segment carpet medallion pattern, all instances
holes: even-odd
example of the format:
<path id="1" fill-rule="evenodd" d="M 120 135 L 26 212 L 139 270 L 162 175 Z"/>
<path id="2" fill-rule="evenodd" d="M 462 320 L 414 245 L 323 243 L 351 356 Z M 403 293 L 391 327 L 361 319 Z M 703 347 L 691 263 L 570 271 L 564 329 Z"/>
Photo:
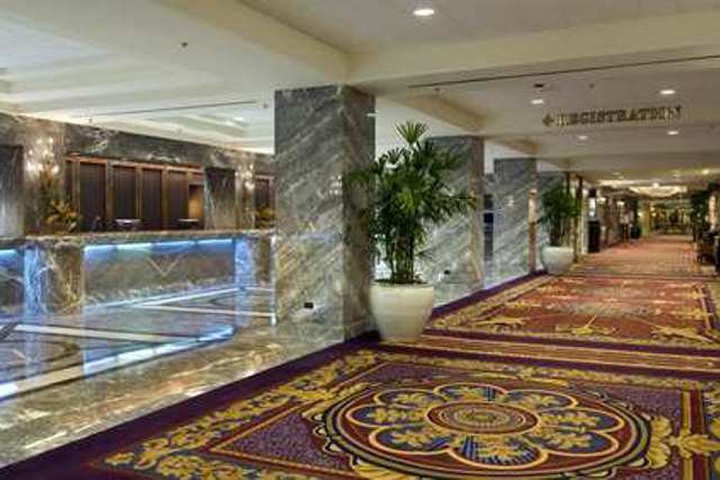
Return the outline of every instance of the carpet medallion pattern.
<path id="1" fill-rule="evenodd" d="M 416 352 L 402 353 L 384 346 L 350 352 L 285 382 L 209 412 L 192 421 L 123 448 L 96 461 L 93 468 L 139 478 L 210 479 L 245 479 L 368 478 L 407 480 L 417 478 L 512 478 L 535 479 L 587 478 L 682 479 L 707 478 L 720 467 L 720 384 L 709 382 L 540 367 L 528 367 Z"/>

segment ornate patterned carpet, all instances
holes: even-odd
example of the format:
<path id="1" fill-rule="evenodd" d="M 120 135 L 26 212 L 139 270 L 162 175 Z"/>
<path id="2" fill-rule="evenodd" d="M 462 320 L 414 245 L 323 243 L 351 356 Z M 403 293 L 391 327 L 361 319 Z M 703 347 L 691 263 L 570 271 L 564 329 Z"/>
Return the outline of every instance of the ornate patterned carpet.
<path id="1" fill-rule="evenodd" d="M 715 329 L 717 320 L 712 292 L 705 281 L 677 279 L 646 279 L 600 276 L 575 276 L 557 277 L 541 276 L 481 300 L 473 302 L 432 320 L 428 334 L 453 334 L 483 338 L 531 337 L 538 339 L 552 339 L 555 344 L 593 343 L 633 345 L 667 351 L 682 347 L 691 349 L 720 351 L 720 333 Z"/>
<path id="2" fill-rule="evenodd" d="M 695 250 L 690 238 L 682 236 L 659 236 L 637 241 L 628 242 L 620 245 L 586 257 L 583 262 L 575 266 L 572 272 L 580 274 L 637 276 L 648 277 L 668 276 L 672 277 L 677 276 L 685 278 L 691 276 L 710 277 L 714 275 L 714 267 L 697 264 Z"/>
<path id="3" fill-rule="evenodd" d="M 720 383 L 677 377 L 664 378 L 487 362 L 465 355 L 442 355 L 359 342 L 335 348 L 138 421 L 7 470 L 5 478 L 72 478 L 95 479 L 128 478 L 207 479 L 341 479 L 364 478 L 404 480 L 426 478 L 476 479 L 481 478 L 563 479 L 570 478 L 668 479 L 716 478 L 720 469 Z"/>
<path id="4" fill-rule="evenodd" d="M 437 351 L 474 352 L 495 359 L 512 359 L 528 363 L 539 361 L 600 367 L 672 370 L 681 370 L 711 376 L 720 371 L 720 335 L 716 305 L 720 284 L 716 276 L 697 274 L 701 271 L 689 254 L 689 243 L 683 239 L 660 237 L 590 255 L 577 266 L 572 274 L 562 277 L 539 276 L 461 301 L 447 308 L 432 320 L 420 343 L 423 347 Z M 633 274 L 610 274 L 624 269 L 632 270 Z M 669 259 L 667 264 L 659 261 L 660 257 Z"/>
<path id="5" fill-rule="evenodd" d="M 532 277 L 464 300 L 440 311 L 417 344 L 382 344 L 368 337 L 334 347 L 0 471 L 0 478 L 44 479 L 168 479 L 179 480 L 284 479 L 537 479 L 602 478 L 644 480 L 720 479 L 720 351 L 712 278 L 687 273 L 653 277 L 576 274 L 560 278 Z"/>

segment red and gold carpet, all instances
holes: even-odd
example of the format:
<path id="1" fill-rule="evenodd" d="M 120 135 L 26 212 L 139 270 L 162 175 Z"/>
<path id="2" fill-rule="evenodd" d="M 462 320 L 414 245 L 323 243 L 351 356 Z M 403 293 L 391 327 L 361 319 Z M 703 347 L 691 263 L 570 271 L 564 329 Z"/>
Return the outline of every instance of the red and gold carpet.
<path id="1" fill-rule="evenodd" d="M 696 262 L 696 256 L 695 249 L 689 237 L 679 236 L 659 236 L 636 241 L 628 242 L 585 257 L 582 262 L 573 267 L 573 274 L 612 275 L 651 277 L 700 277 L 705 278 L 714 276 L 714 270 L 712 266 L 702 265 Z"/>
<path id="2" fill-rule="evenodd" d="M 377 346 L 373 343 L 340 346 L 140 420 L 7 470 L 8 478 L 157 479 L 342 479 L 365 478 L 406 480 L 422 478 L 475 479 L 511 478 L 534 479 L 598 478 L 637 479 L 709 479 L 720 473 L 720 383 L 679 377 L 664 378 L 487 362 L 465 355 L 437 355 L 426 351 Z"/>
<path id="3" fill-rule="evenodd" d="M 600 276 L 574 276 L 558 277 L 540 276 L 504 290 L 494 295 L 475 301 L 470 301 L 433 319 L 426 335 L 448 334 L 468 337 L 508 339 L 516 338 L 552 340 L 555 345 L 569 344 L 632 345 L 650 350 L 669 351 L 683 349 L 720 351 L 720 332 L 716 331 L 717 319 L 712 291 L 706 282 L 692 279 L 646 279 Z"/>
<path id="4" fill-rule="evenodd" d="M 440 310 L 419 342 L 412 344 L 384 344 L 364 338 L 334 347 L 0 471 L 0 478 L 57 480 L 144 479 L 202 480 L 261 479 L 537 479 L 720 479 L 720 349 L 712 279 L 687 273 L 682 275 L 641 275 L 577 274 L 559 278 L 536 276 L 470 297 Z"/>

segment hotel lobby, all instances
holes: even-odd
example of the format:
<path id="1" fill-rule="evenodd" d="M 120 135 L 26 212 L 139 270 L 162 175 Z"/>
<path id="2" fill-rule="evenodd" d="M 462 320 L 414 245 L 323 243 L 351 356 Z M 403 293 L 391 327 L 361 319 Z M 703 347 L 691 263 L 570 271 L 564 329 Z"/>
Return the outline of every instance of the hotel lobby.
<path id="1" fill-rule="evenodd" d="M 720 91 L 720 0 L 127 0 L 0 0 L 0 480 L 203 479 L 720 479 Z"/>

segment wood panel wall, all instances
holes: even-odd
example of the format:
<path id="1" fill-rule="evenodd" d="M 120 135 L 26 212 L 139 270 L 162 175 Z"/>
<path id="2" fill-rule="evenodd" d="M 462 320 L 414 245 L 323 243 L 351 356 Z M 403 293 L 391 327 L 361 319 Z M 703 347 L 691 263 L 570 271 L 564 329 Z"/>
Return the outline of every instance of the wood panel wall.
<path id="1" fill-rule="evenodd" d="M 81 215 L 80 231 L 105 230 L 115 230 L 115 219 L 141 219 L 141 230 L 178 229 L 178 219 L 189 217 L 191 194 L 195 202 L 192 209 L 193 218 L 203 219 L 202 204 L 197 204 L 198 191 L 204 189 L 204 174 L 202 168 L 143 163 L 130 161 L 79 156 L 73 156 L 66 160 L 66 194 Z"/>

